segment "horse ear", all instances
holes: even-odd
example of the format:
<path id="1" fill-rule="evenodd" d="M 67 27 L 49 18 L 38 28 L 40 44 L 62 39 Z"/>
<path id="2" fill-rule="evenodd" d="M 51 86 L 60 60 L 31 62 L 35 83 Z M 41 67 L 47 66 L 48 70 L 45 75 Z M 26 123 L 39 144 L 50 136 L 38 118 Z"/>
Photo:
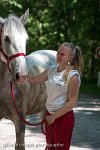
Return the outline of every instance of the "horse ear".
<path id="1" fill-rule="evenodd" d="M 24 14 L 20 17 L 20 19 L 24 25 L 26 24 L 28 19 L 29 13 L 29 7 Z"/>
<path id="2" fill-rule="evenodd" d="M 0 19 L 0 31 L 3 26 L 5 22 L 5 21 L 1 16 Z"/>

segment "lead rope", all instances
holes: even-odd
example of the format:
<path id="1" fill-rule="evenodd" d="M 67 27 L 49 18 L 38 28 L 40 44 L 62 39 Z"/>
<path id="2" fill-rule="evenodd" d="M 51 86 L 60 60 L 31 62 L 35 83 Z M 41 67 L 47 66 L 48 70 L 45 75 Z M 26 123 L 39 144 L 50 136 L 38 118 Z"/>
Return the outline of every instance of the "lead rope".
<path id="1" fill-rule="evenodd" d="M 18 110 L 16 103 L 16 101 L 14 95 L 14 89 L 12 81 L 10 81 L 11 94 L 14 105 L 16 111 L 20 119 L 26 124 L 32 126 L 41 125 L 41 130 L 44 135 L 45 133 L 43 129 L 43 124 L 46 123 L 47 124 L 46 120 L 42 120 L 41 122 L 33 124 L 34 123 L 30 123 L 25 120 L 22 115 Z"/>

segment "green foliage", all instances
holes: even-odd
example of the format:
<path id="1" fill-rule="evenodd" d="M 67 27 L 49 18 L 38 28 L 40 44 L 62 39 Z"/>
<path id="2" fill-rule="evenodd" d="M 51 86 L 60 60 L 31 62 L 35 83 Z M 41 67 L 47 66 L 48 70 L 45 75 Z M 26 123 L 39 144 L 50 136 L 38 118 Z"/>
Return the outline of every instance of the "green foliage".
<path id="1" fill-rule="evenodd" d="M 0 3 L 0 13 L 2 17 L 6 17 L 9 13 L 15 13 L 19 16 L 21 16 L 25 11 L 28 7 L 30 10 L 30 14 L 27 26 L 26 26 L 29 36 L 29 40 L 27 44 L 27 53 L 31 53 L 33 51 L 41 49 L 53 49 L 57 50 L 59 45 L 65 41 L 72 42 L 76 45 L 79 45 L 82 51 L 84 58 L 85 64 L 85 68 L 83 76 L 83 78 L 97 78 L 97 73 L 100 69 L 100 60 L 98 60 L 95 56 L 95 50 L 100 44 L 100 18 L 99 20 L 100 12 L 100 1 L 98 0 L 36 0 L 19 0 L 1 0 Z"/>
<path id="2" fill-rule="evenodd" d="M 95 80 L 91 81 L 93 80 L 89 81 L 85 80 L 87 81 L 83 81 L 80 87 L 80 92 L 90 94 L 100 95 L 100 88 L 97 87 L 97 81 Z"/>

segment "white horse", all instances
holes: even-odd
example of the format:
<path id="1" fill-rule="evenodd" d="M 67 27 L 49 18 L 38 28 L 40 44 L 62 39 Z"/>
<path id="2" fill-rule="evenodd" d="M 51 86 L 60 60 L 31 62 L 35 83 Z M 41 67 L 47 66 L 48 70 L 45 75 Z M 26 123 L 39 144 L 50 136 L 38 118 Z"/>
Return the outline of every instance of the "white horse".
<path id="1" fill-rule="evenodd" d="M 28 115 L 37 113 L 41 111 L 45 108 L 46 96 L 45 83 L 37 84 L 31 84 L 25 81 L 24 84 L 17 84 L 17 81 L 20 80 L 20 75 L 26 76 L 26 75 L 30 74 L 34 76 L 42 72 L 47 68 L 52 65 L 56 63 L 55 56 L 56 56 L 56 52 L 51 50 L 42 50 L 34 52 L 31 54 L 25 57 L 26 51 L 26 42 L 28 38 L 27 32 L 26 31 L 24 25 L 27 21 L 28 15 L 29 14 L 28 9 L 23 16 L 19 18 L 13 15 L 9 15 L 6 19 L 0 18 L 1 43 L 0 46 L 1 46 L 0 51 L 0 119 L 5 118 L 9 119 L 14 123 L 15 127 L 16 135 L 16 139 L 15 150 L 25 150 L 24 135 L 25 137 L 25 123 L 21 120 L 20 119 L 16 112 L 12 99 L 10 88 L 10 80 L 12 80 L 15 91 L 14 95 L 15 95 L 16 102 L 18 110 L 25 120 L 27 114 Z"/>

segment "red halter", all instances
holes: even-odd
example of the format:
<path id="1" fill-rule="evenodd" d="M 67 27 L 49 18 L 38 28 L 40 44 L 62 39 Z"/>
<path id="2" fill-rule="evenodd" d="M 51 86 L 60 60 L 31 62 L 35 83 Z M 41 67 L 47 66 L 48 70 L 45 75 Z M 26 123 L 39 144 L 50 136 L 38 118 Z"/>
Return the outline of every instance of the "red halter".
<path id="1" fill-rule="evenodd" d="M 1 39 L 0 41 L 0 51 L 4 57 L 6 59 L 9 71 L 11 71 L 10 67 L 9 66 L 9 62 L 13 59 L 20 56 L 25 56 L 23 57 L 27 56 L 23 53 L 18 53 L 14 55 L 9 56 L 8 57 L 2 49 L 1 44 Z"/>

